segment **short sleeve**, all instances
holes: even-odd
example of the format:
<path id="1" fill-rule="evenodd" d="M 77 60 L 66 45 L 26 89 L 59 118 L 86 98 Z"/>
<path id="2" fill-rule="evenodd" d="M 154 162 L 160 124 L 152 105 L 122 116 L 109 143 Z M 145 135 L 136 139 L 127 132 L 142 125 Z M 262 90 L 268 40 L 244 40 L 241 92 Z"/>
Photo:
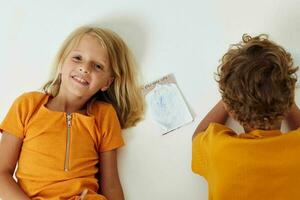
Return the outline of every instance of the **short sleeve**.
<path id="1" fill-rule="evenodd" d="M 108 108 L 106 108 L 104 113 L 102 113 L 102 119 L 100 123 L 101 131 L 101 140 L 99 150 L 99 152 L 103 152 L 112 150 L 120 147 L 124 145 L 124 141 L 122 136 L 122 132 L 121 128 L 116 112 L 113 107 L 114 106 L 109 105 Z"/>
<path id="2" fill-rule="evenodd" d="M 215 146 L 221 144 L 219 143 L 224 143 L 228 137 L 235 136 L 236 134 L 234 131 L 227 127 L 221 124 L 215 123 L 210 123 L 208 127 L 205 131 L 200 133 L 193 139 L 192 144 L 192 171 L 206 178 L 207 179 L 211 161 L 212 149 L 217 147 Z"/>
<path id="3" fill-rule="evenodd" d="M 207 133 L 205 130 L 204 132 L 198 133 L 198 135 L 193 139 L 192 144 L 192 171 L 195 173 L 205 177 L 207 173 L 208 163 L 208 151 L 209 149 L 207 139 Z"/>
<path id="4" fill-rule="evenodd" d="M 26 100 L 26 94 L 22 94 L 24 95 L 19 96 L 13 103 L 9 110 L 4 119 L 0 125 L 0 131 L 1 133 L 5 132 L 16 136 L 23 139 L 25 136 L 25 127 L 27 116 L 26 111 L 28 106 Z"/>

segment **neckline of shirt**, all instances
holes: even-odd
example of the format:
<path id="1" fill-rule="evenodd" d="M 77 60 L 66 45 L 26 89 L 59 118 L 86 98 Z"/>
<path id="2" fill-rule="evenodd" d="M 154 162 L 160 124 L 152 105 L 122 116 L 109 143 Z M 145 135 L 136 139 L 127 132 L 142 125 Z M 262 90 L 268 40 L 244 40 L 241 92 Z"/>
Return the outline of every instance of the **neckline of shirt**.
<path id="1" fill-rule="evenodd" d="M 254 130 L 250 132 L 247 133 L 243 133 L 239 135 L 239 137 L 246 138 L 266 138 L 270 137 L 279 136 L 283 134 L 280 130 L 263 130 L 257 129 L 259 130 Z"/>
<path id="2" fill-rule="evenodd" d="M 66 112 L 52 110 L 47 107 L 46 106 L 46 105 L 49 100 L 50 96 L 49 94 L 45 94 L 45 97 L 41 107 L 42 107 L 42 109 L 49 113 L 64 115 L 67 116 L 65 115 L 72 114 L 70 115 L 83 118 L 92 119 L 95 117 L 89 112 L 89 109 L 87 109 L 87 115 L 77 112 L 68 113 Z"/>

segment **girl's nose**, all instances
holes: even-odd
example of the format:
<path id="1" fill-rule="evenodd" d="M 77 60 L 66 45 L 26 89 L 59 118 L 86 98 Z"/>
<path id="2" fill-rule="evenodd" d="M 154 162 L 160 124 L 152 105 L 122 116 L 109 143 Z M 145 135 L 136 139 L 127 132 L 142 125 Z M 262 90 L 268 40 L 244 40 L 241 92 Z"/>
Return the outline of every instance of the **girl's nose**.
<path id="1" fill-rule="evenodd" d="M 79 68 L 79 70 L 81 73 L 88 74 L 90 73 L 90 70 L 88 65 L 81 65 Z"/>

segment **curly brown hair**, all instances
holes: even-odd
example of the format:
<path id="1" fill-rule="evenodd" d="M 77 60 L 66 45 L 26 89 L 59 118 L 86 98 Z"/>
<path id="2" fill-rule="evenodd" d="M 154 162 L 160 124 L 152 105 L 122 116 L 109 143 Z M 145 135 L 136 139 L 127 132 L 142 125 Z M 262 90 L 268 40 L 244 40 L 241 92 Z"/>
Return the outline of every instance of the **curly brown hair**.
<path id="1" fill-rule="evenodd" d="M 218 67 L 217 80 L 222 97 L 227 109 L 242 126 L 257 129 L 269 130 L 277 121 L 282 120 L 294 102 L 294 98 L 295 84 L 297 80 L 296 72 L 299 67 L 294 67 L 291 55 L 280 46 L 269 40 L 267 34 L 262 34 L 253 38 L 245 33 L 240 43 L 232 45 L 226 54 L 221 58 L 221 63 Z"/>

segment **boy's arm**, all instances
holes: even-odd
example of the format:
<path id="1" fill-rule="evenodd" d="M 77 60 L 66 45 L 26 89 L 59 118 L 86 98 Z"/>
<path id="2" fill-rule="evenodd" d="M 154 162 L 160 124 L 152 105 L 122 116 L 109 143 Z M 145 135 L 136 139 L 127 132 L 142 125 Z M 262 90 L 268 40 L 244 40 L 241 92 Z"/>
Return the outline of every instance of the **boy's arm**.
<path id="1" fill-rule="evenodd" d="M 286 119 L 288 125 L 291 130 L 294 130 L 300 127 L 300 110 L 295 103 L 294 103 L 291 108 L 285 119 Z"/>
<path id="2" fill-rule="evenodd" d="M 228 118 L 228 112 L 225 110 L 223 101 L 221 99 L 208 113 L 202 120 L 197 127 L 194 133 L 193 138 L 199 133 L 205 131 L 211 122 L 217 122 L 215 123 L 225 124 Z"/>
<path id="3" fill-rule="evenodd" d="M 10 134 L 3 133 L 0 142 L 0 199 L 5 200 L 30 200 L 21 189 L 13 178 L 14 171 L 18 160 L 20 151 L 22 144 L 22 139 L 18 138 L 17 137 Z"/>
<path id="4" fill-rule="evenodd" d="M 100 182 L 101 194 L 102 194 L 109 200 L 124 200 L 124 196 L 123 192 L 118 173 L 117 160 L 117 150 L 113 150 L 109 151 L 100 153 Z"/>

